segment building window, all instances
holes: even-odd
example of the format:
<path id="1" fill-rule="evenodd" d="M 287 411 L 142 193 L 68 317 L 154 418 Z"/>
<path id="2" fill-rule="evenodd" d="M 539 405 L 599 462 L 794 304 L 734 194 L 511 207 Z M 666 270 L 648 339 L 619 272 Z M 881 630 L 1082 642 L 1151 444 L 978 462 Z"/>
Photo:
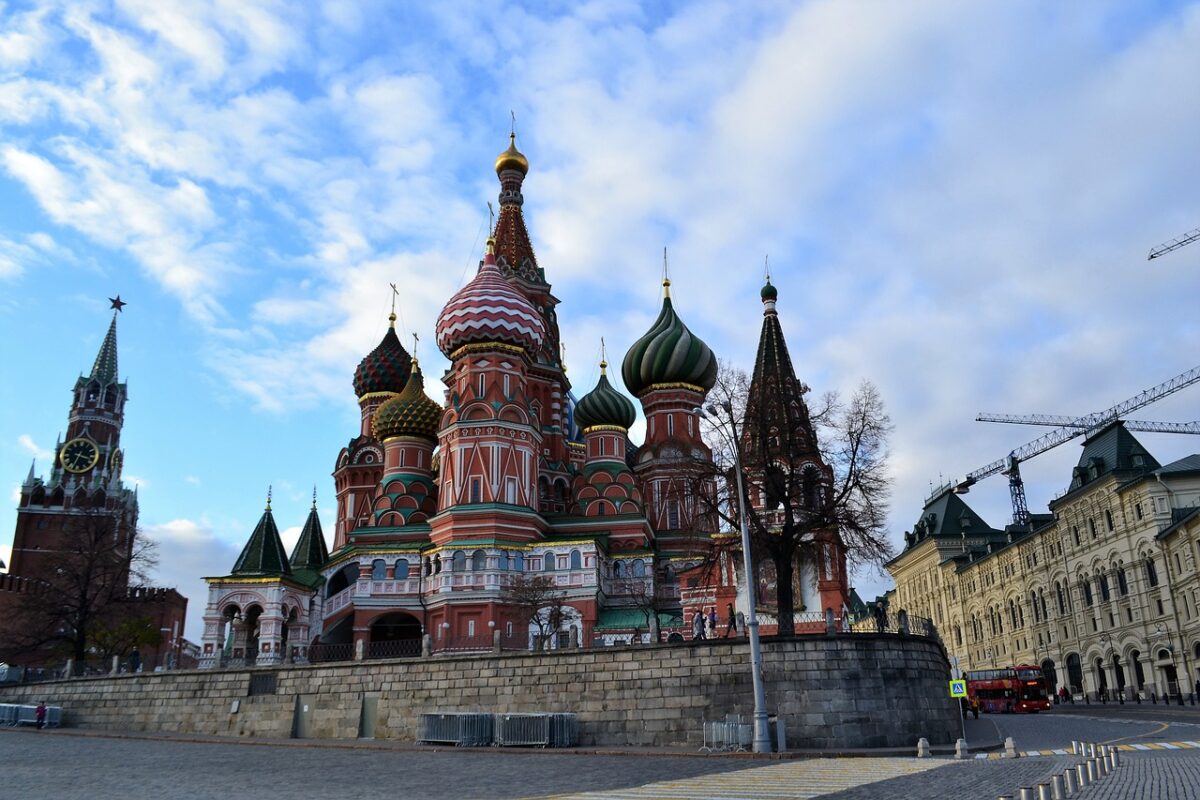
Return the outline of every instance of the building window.
<path id="1" fill-rule="evenodd" d="M 504 395 L 506 399 L 511 399 L 510 375 L 506 374 L 503 377 L 503 387 Z"/>
<path id="2" fill-rule="evenodd" d="M 1140 502 L 1135 504 L 1135 513 L 1136 519 L 1141 520 L 1143 516 L 1142 507 Z"/>
<path id="3" fill-rule="evenodd" d="M 470 484 L 470 503 L 477 504 L 482 502 L 482 482 L 480 478 L 472 478 Z"/>
<path id="4" fill-rule="evenodd" d="M 511 505 L 514 505 L 518 503 L 517 497 L 518 493 L 517 488 L 517 479 L 509 476 L 506 480 L 506 502 Z"/>
<path id="5" fill-rule="evenodd" d="M 409 577 L 410 567 L 409 562 L 405 559 L 400 559 L 396 561 L 394 574 L 396 579 L 401 580 L 407 579 Z"/>
<path id="6" fill-rule="evenodd" d="M 1076 546 L 1080 546 L 1081 542 L 1080 541 L 1079 529 L 1078 526 L 1073 526 L 1072 530 L 1074 542 Z"/>
<path id="7" fill-rule="evenodd" d="M 1088 579 L 1085 578 L 1080 580 L 1086 606 L 1090 607 L 1094 604 L 1091 586 Z"/>
<path id="8" fill-rule="evenodd" d="M 674 421 L 673 414 L 667 414 L 667 430 L 668 436 L 674 436 Z"/>
<path id="9" fill-rule="evenodd" d="M 1088 525 L 1090 534 L 1093 539 L 1097 538 L 1097 533 L 1094 518 L 1088 518 Z"/>
<path id="10" fill-rule="evenodd" d="M 1110 600 L 1110 594 L 1109 583 L 1106 575 L 1102 573 L 1098 575 L 1098 581 L 1102 598 L 1105 601 Z"/>
<path id="11" fill-rule="evenodd" d="M 667 526 L 668 530 L 676 530 L 680 528 L 680 522 L 679 505 L 677 500 L 672 499 L 668 501 Z"/>
<path id="12" fill-rule="evenodd" d="M 1110 510 L 1105 510 L 1105 518 L 1107 530 L 1111 533 L 1114 529 L 1114 523 L 1112 515 Z"/>
<path id="13" fill-rule="evenodd" d="M 464 572 L 466 569 L 466 554 L 462 551 L 455 551 L 452 557 L 451 568 L 451 572 Z"/>
<path id="14" fill-rule="evenodd" d="M 372 562 L 372 567 L 371 576 L 372 580 L 384 580 L 386 576 L 386 565 L 383 559 L 379 559 Z"/>
<path id="15" fill-rule="evenodd" d="M 467 621 L 467 637 L 474 637 L 475 633 L 475 622 L 474 618 Z"/>
<path id="16" fill-rule="evenodd" d="M 1058 613 L 1063 616 L 1066 612 L 1066 608 L 1064 595 L 1061 584 L 1056 581 L 1055 588 L 1057 599 Z"/>
<path id="17" fill-rule="evenodd" d="M 486 554 L 484 550 L 479 549 L 473 552 L 471 568 L 474 571 L 483 571 L 486 567 Z"/>
<path id="18" fill-rule="evenodd" d="M 1124 596 L 1128 594 L 1128 583 L 1126 573 L 1123 567 L 1118 567 L 1116 571 L 1117 576 L 1118 588 L 1120 595 Z"/>
<path id="19" fill-rule="evenodd" d="M 578 570 L 582 568 L 582 559 L 580 551 L 576 550 L 572 550 L 570 553 L 570 569 L 574 570 Z"/>
<path id="20" fill-rule="evenodd" d="M 1144 563 L 1145 576 L 1148 584 L 1150 587 L 1154 587 L 1158 585 L 1158 577 L 1156 568 L 1153 557 L 1148 556 Z"/>
<path id="21" fill-rule="evenodd" d="M 513 624 L 510 620 L 506 624 L 506 636 L 511 638 L 513 634 Z"/>
<path id="22" fill-rule="evenodd" d="M 1161 598 L 1156 598 L 1157 616 L 1164 616 L 1164 609 L 1163 604 Z"/>
<path id="23" fill-rule="evenodd" d="M 552 571 L 556 568 L 555 561 L 555 554 L 552 552 L 548 552 L 544 555 L 543 564 L 543 571 Z"/>
<path id="24" fill-rule="evenodd" d="M 635 577 L 645 577 L 645 562 L 641 559 L 634 559 L 631 565 L 632 569 L 632 575 Z"/>

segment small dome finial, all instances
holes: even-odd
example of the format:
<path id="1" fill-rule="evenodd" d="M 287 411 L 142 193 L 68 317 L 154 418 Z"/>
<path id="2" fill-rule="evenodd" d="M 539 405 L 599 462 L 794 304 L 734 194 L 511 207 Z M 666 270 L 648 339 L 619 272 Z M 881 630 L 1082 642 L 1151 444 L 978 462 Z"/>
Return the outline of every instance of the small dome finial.
<path id="1" fill-rule="evenodd" d="M 670 298 L 670 287 L 671 283 L 669 277 L 669 270 L 667 248 L 665 245 L 663 251 L 663 277 L 662 281 L 663 293 L 664 298 Z"/>
<path id="2" fill-rule="evenodd" d="M 272 493 L 272 488 L 270 484 L 268 488 L 266 507 L 266 511 L 271 511 Z"/>
<path id="3" fill-rule="evenodd" d="M 317 488 L 314 483 L 312 498 L 312 510 L 316 511 L 317 505 Z"/>
<path id="4" fill-rule="evenodd" d="M 602 376 L 606 375 L 606 370 L 608 365 L 606 355 L 606 347 L 604 337 L 601 337 L 601 359 L 599 364 Z"/>
<path id="5" fill-rule="evenodd" d="M 486 251 L 487 255 L 495 256 L 496 240 L 493 236 L 489 236 L 487 240 L 486 247 Z"/>

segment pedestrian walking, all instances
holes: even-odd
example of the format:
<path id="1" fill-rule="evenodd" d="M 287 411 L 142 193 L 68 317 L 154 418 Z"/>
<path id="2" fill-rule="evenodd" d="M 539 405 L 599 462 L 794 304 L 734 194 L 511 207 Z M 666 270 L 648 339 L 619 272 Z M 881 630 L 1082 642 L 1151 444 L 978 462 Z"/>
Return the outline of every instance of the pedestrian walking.
<path id="1" fill-rule="evenodd" d="M 36 721 L 36 726 L 39 730 L 45 727 L 47 708 L 44 700 L 38 702 L 35 713 Z"/>
<path id="2" fill-rule="evenodd" d="M 693 636 L 693 640 L 700 640 L 705 639 L 704 622 L 704 616 L 702 612 L 698 610 L 694 614 L 692 622 Z"/>
<path id="3" fill-rule="evenodd" d="M 727 612 L 726 629 L 724 634 L 724 638 L 728 638 L 735 632 L 736 626 L 736 619 L 734 607 L 732 603 L 727 603 Z"/>
<path id="4" fill-rule="evenodd" d="M 709 638 L 715 639 L 718 627 L 718 618 L 716 606 L 713 606 L 708 613 L 706 620 L 706 632 Z"/>

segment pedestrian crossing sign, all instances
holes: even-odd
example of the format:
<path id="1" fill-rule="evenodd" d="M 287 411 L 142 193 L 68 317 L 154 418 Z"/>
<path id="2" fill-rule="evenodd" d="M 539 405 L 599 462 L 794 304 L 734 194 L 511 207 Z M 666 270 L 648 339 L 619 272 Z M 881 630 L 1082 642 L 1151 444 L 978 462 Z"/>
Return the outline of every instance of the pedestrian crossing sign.
<path id="1" fill-rule="evenodd" d="M 966 680 L 952 680 L 949 682 L 950 696 L 954 698 L 962 698 L 967 696 Z"/>

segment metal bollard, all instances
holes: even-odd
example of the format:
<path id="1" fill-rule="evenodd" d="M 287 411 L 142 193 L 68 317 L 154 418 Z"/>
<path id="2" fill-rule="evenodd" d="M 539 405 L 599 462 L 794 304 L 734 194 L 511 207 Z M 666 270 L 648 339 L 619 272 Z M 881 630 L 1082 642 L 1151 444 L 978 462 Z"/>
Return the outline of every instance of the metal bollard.
<path id="1" fill-rule="evenodd" d="M 1096 761 L 1090 758 L 1085 763 L 1089 783 L 1094 783 L 1099 777 Z"/>
<path id="2" fill-rule="evenodd" d="M 1100 775 L 1103 776 L 1107 776 L 1110 772 L 1109 760 L 1106 755 L 1098 757 L 1097 761 Z"/>
<path id="3" fill-rule="evenodd" d="M 1119 748 L 1115 747 L 1111 750 L 1112 756 L 1113 766 L 1115 767 L 1120 766 Z"/>
<path id="4" fill-rule="evenodd" d="M 1021 787 L 1018 794 L 1019 800 L 1034 800 L 1033 789 L 1032 787 Z"/>
<path id="5" fill-rule="evenodd" d="M 1037 787 L 1038 800 L 1052 800 L 1050 784 L 1040 783 Z"/>
<path id="6" fill-rule="evenodd" d="M 1087 751 L 1086 755 L 1090 758 L 1095 758 L 1097 754 L 1097 745 L 1093 743 L 1089 743 L 1087 746 Z"/>
<path id="7" fill-rule="evenodd" d="M 1080 744 L 1078 741 L 1072 740 L 1071 745 L 1071 755 L 1079 755 L 1079 750 Z"/>
<path id="8" fill-rule="evenodd" d="M 1066 795 L 1070 796 L 1075 794 L 1077 790 L 1076 770 L 1070 767 L 1065 769 L 1062 776 Z"/>
<path id="9" fill-rule="evenodd" d="M 960 760 L 969 759 L 969 751 L 967 743 L 965 739 L 961 738 L 956 741 L 955 752 L 955 759 Z"/>
<path id="10" fill-rule="evenodd" d="M 1078 789 L 1081 791 L 1091 783 L 1088 771 L 1086 767 L 1086 763 L 1081 763 L 1076 766 Z"/>
<path id="11" fill-rule="evenodd" d="M 1051 784 L 1053 800 L 1065 800 L 1066 794 L 1063 777 L 1062 775 L 1053 775 L 1051 778 Z"/>

